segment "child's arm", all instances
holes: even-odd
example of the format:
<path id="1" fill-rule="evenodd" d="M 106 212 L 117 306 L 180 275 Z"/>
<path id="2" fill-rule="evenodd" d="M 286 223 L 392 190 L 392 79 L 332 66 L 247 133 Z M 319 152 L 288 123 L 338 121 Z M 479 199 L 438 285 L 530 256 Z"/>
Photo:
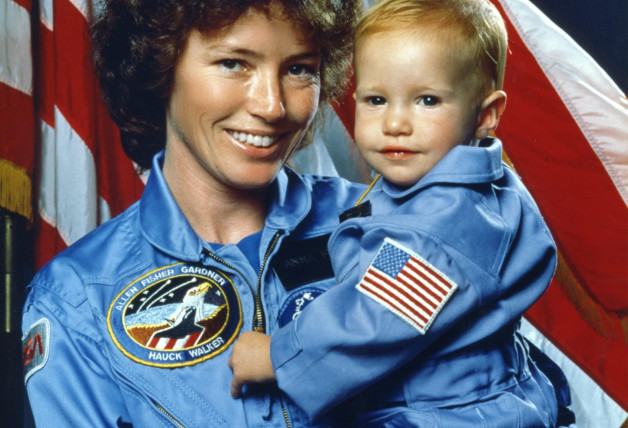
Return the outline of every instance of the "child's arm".
<path id="1" fill-rule="evenodd" d="M 233 398 L 239 397 L 244 385 L 250 383 L 263 383 L 275 381 L 275 376 L 270 357 L 270 336 L 265 334 L 250 331 L 241 334 L 234 345 L 232 356 L 229 359 L 228 363 L 234 374 L 231 385 L 231 394 Z"/>

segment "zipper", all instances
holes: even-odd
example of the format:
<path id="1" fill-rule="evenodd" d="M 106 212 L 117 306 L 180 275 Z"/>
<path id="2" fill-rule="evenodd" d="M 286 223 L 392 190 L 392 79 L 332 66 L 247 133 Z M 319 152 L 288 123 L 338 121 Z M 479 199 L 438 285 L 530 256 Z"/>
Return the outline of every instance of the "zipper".
<path id="1" fill-rule="evenodd" d="M 273 237 L 270 244 L 267 249 L 261 264 L 257 279 L 257 289 L 255 290 L 245 276 L 240 270 L 207 250 L 207 253 L 211 258 L 238 273 L 245 281 L 249 287 L 253 295 L 255 309 L 252 327 L 253 331 L 266 333 L 264 311 L 261 296 L 263 273 L 270 257 L 276 246 L 280 238 L 284 232 L 280 230 Z M 291 428 L 289 416 L 283 401 L 280 396 L 279 398 L 284 419 L 287 428 Z M 160 409 L 176 423 L 177 423 L 168 413 L 155 403 Z"/>
<path id="2" fill-rule="evenodd" d="M 180 422 L 153 398 L 142 389 L 140 390 L 137 389 L 137 383 L 133 381 L 130 377 L 129 378 L 114 359 L 114 364 L 111 365 L 114 371 L 118 375 L 120 380 L 130 388 L 134 389 L 147 401 L 151 403 L 156 407 L 159 412 L 160 412 L 176 426 L 182 428 L 186 427 Z"/>
<path id="3" fill-rule="evenodd" d="M 160 411 L 172 422 L 178 427 L 182 428 L 186 428 L 182 424 L 177 421 L 173 416 L 160 405 L 155 401 L 151 399 L 152 402 L 157 408 Z"/>
<path id="4" fill-rule="evenodd" d="M 207 251 L 206 252 L 207 255 L 219 263 L 236 272 L 242 277 L 248 286 L 254 298 L 255 312 L 253 326 L 255 326 L 255 318 L 257 317 L 257 313 L 259 309 L 258 308 L 258 300 L 260 300 L 259 306 L 261 307 L 261 300 L 258 297 L 256 292 L 252 285 L 247 278 L 242 272 L 242 271 L 237 268 L 231 264 L 220 258 L 211 252 Z"/>
<path id="5" fill-rule="evenodd" d="M 244 280 L 247 284 L 252 294 L 255 296 L 255 291 L 253 287 L 241 270 L 240 270 L 234 266 L 220 258 L 211 252 L 209 251 L 205 251 L 205 252 L 208 256 L 232 270 L 233 270 L 239 274 Z"/>
<path id="6" fill-rule="evenodd" d="M 274 250 L 280 237 L 283 235 L 283 231 L 278 231 L 274 236 L 267 250 L 262 263 L 258 277 L 258 288 L 256 297 L 259 302 L 260 313 L 256 311 L 256 319 L 257 325 L 254 324 L 253 329 L 254 331 L 265 332 L 265 326 L 263 325 L 264 319 L 262 311 L 263 309 L 261 302 L 261 296 L 262 276 L 266 265 L 271 254 Z M 291 425 L 289 416 L 280 392 L 279 399 L 284 420 L 287 428 L 291 428 Z M 257 308 L 257 301 L 256 306 Z"/>
<path id="7" fill-rule="evenodd" d="M 280 399 L 281 407 L 282 411 L 286 425 L 287 428 L 291 428 L 291 426 L 288 414 L 284 404 L 283 400 L 280 395 Z"/>
<path id="8" fill-rule="evenodd" d="M 257 280 L 257 289 L 255 289 L 242 272 L 242 271 L 231 264 L 220 258 L 211 252 L 207 251 L 206 254 L 216 261 L 236 272 L 242 277 L 248 286 L 254 298 L 254 306 L 255 308 L 252 326 L 253 331 L 265 333 L 264 311 L 261 298 L 262 276 L 269 258 L 276 246 L 279 239 L 283 234 L 283 231 L 278 231 L 275 234 L 263 258 Z"/>
<path id="9" fill-rule="evenodd" d="M 182 424 L 175 419 L 171 414 L 155 401 L 156 400 L 151 399 L 153 405 L 169 419 L 172 423 L 181 428 L 186 428 Z M 285 423 L 287 428 L 291 428 L 291 425 L 289 417 L 283 401 L 280 396 L 281 408 Z"/>
<path id="10" fill-rule="evenodd" d="M 277 231 L 275 234 L 263 258 L 257 280 L 257 293 L 254 293 L 255 301 L 255 317 L 253 323 L 253 331 L 265 333 L 266 332 L 265 325 L 265 319 L 263 311 L 263 307 L 261 297 L 261 293 L 263 274 L 267 263 L 278 242 L 279 238 L 283 235 L 284 231 Z"/>

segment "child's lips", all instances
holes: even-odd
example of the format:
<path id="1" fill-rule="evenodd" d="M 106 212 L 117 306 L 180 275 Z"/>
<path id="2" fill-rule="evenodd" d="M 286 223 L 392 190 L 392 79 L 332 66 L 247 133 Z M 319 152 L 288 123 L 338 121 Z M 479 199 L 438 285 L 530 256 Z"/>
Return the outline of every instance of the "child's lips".
<path id="1" fill-rule="evenodd" d="M 389 146 L 380 151 L 381 154 L 387 158 L 392 159 L 405 159 L 412 156 L 416 154 L 416 152 L 404 147 Z"/>

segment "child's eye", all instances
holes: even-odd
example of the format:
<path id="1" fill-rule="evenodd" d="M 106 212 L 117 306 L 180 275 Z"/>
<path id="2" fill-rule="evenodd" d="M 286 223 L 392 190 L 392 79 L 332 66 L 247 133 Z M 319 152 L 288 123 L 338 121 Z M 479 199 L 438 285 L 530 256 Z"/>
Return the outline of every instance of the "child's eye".
<path id="1" fill-rule="evenodd" d="M 422 96 L 419 100 L 419 104 L 427 107 L 431 107 L 435 106 L 439 103 L 439 99 L 437 97 L 426 95 L 428 96 Z"/>
<path id="2" fill-rule="evenodd" d="M 378 106 L 383 105 L 386 103 L 386 99 L 384 97 L 378 96 L 374 96 L 366 99 L 366 102 L 371 105 Z"/>

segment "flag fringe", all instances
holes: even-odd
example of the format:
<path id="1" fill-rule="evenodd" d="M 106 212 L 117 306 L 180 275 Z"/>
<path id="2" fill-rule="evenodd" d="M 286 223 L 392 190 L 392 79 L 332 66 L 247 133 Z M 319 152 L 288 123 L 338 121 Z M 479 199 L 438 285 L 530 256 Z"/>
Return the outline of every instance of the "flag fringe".
<path id="1" fill-rule="evenodd" d="M 628 320 L 626 317 L 604 309 L 602 305 L 593 299 L 582 285 L 574 276 L 560 252 L 558 255 L 558 262 L 555 277 L 556 281 L 567 297 L 589 326 L 604 337 L 614 340 L 619 340 L 628 345 Z"/>
<path id="2" fill-rule="evenodd" d="M 32 184 L 26 170 L 5 159 L 0 159 L 0 206 L 7 210 L 18 214 L 32 221 Z"/>
<path id="3" fill-rule="evenodd" d="M 559 252 L 555 279 L 569 300 L 588 325 L 598 333 L 604 337 L 614 340 L 620 339 L 623 343 L 628 344 L 628 317 L 607 310 L 598 302 L 593 299 L 590 294 L 583 286 L 579 280 L 575 278 L 568 264 Z M 507 154 L 505 150 L 502 151 L 502 160 L 511 167 L 516 170 L 512 161 Z"/>

